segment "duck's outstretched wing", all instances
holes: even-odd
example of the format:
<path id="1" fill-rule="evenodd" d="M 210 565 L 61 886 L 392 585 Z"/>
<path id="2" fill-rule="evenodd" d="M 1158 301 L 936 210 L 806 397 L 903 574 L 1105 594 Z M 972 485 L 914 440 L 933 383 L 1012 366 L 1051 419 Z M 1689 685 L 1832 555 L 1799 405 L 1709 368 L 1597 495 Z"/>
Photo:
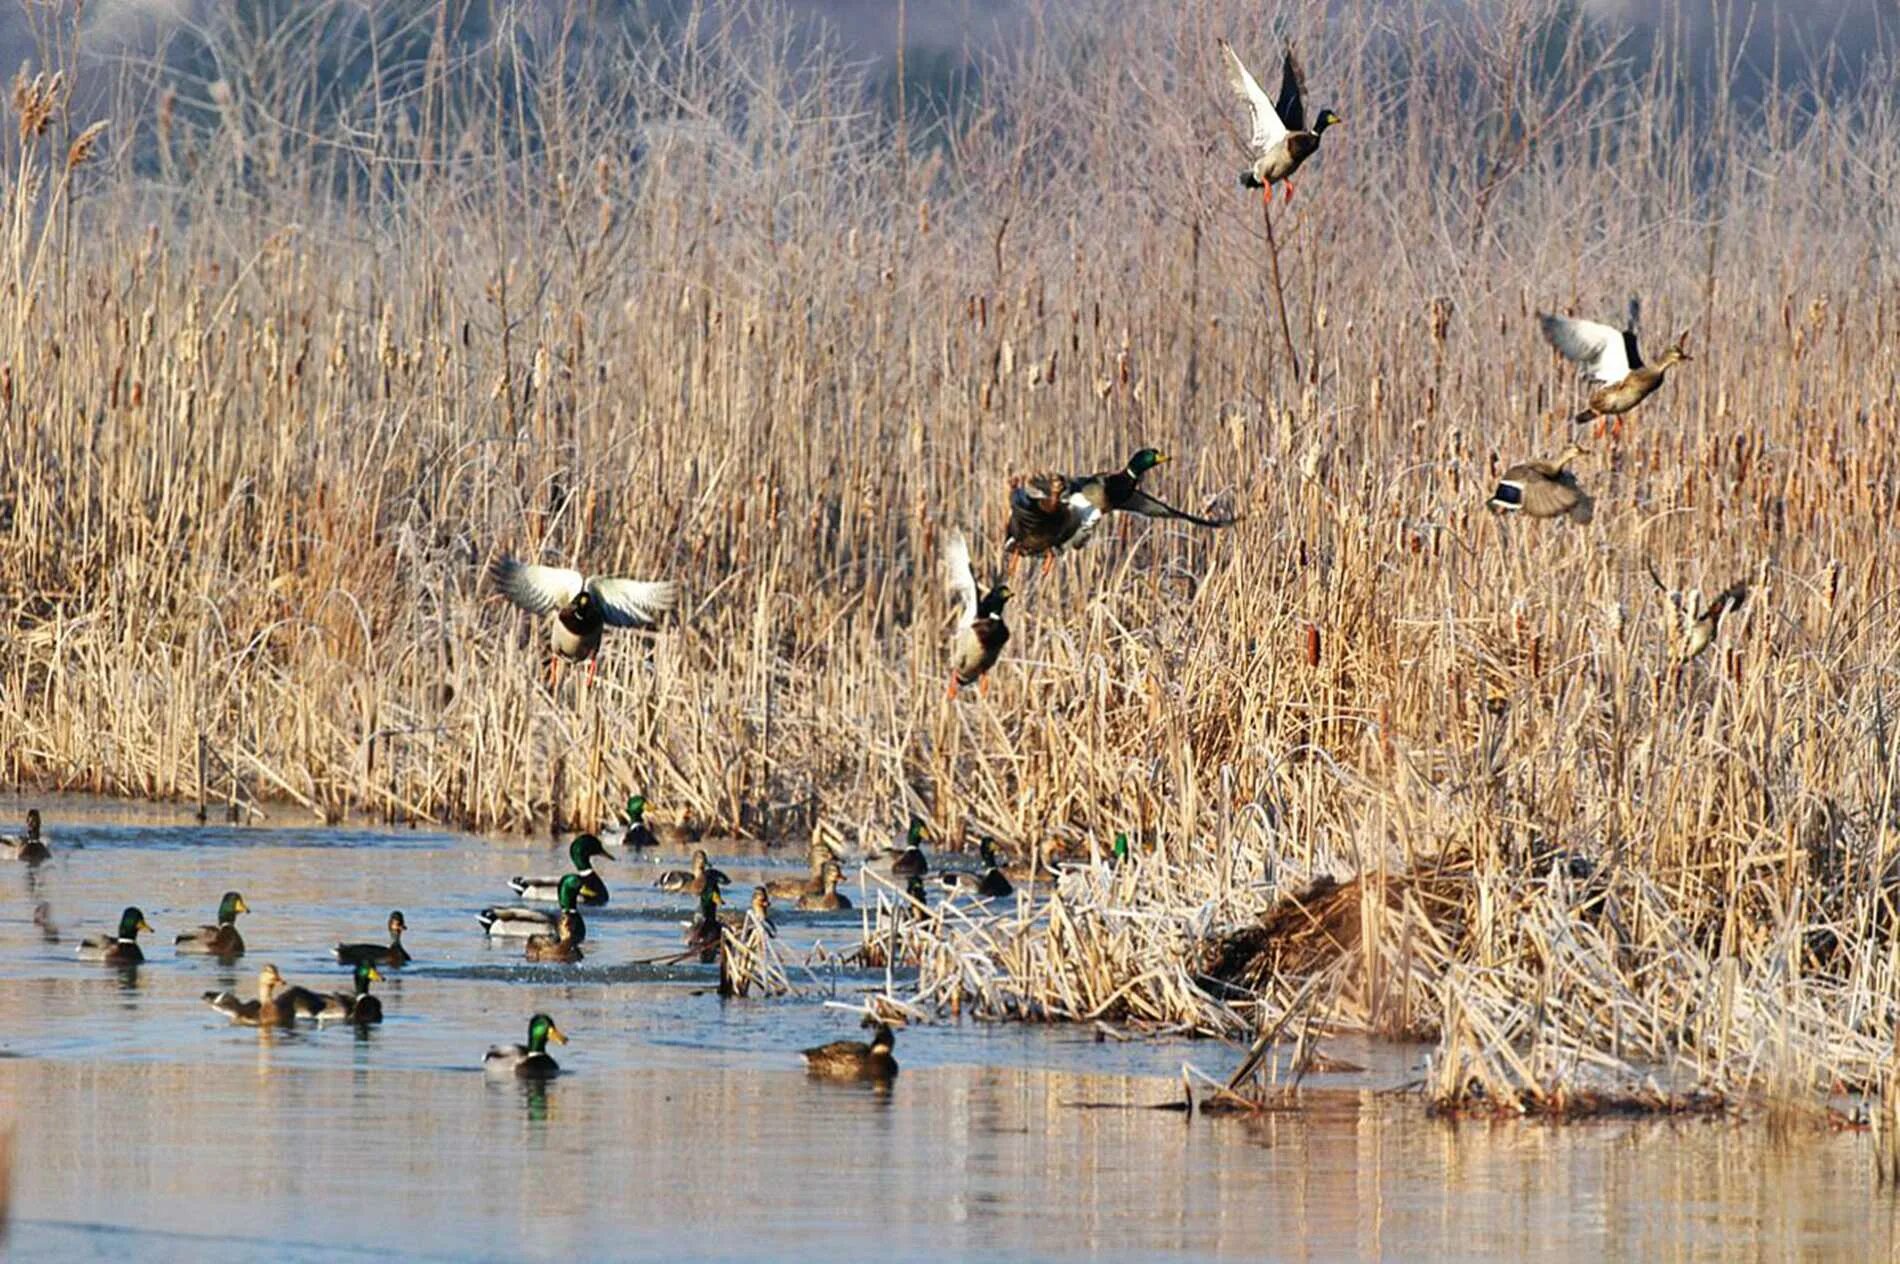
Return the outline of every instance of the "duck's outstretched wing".
<path id="1" fill-rule="evenodd" d="M 647 626 L 657 623 L 664 614 L 674 609 L 678 600 L 678 585 L 670 581 L 641 581 L 623 578 L 597 577 L 587 581 L 587 586 L 597 602 L 607 623 L 617 627 Z"/>
<path id="2" fill-rule="evenodd" d="M 547 614 L 566 606 L 583 590 L 584 578 L 578 571 L 526 563 L 505 555 L 491 563 L 489 574 L 492 585 L 517 606 L 534 614 Z"/>
<path id="3" fill-rule="evenodd" d="M 1285 50 L 1280 91 L 1274 107 L 1279 120 L 1288 131 L 1304 131 L 1306 127 L 1304 107 L 1305 86 L 1303 69 L 1291 44 Z"/>
<path id="4" fill-rule="evenodd" d="M 1286 137 L 1287 127 L 1270 100 L 1227 41 L 1222 38 L 1219 43 L 1227 79 L 1232 90 L 1247 106 L 1250 117 L 1250 145 L 1256 153 L 1264 153 Z"/>
<path id="5" fill-rule="evenodd" d="M 1540 323 L 1547 341 L 1565 357 L 1579 364 L 1585 374 L 1595 381 L 1606 384 L 1619 382 L 1642 363 L 1634 335 L 1597 322 L 1573 319 L 1550 314 L 1540 314 Z"/>
<path id="6" fill-rule="evenodd" d="M 978 603 L 977 587 L 971 564 L 967 542 L 961 530 L 953 530 L 946 539 L 944 550 L 944 569 L 950 597 L 959 610 L 958 627 L 967 628 L 974 624 Z"/>
<path id="7" fill-rule="evenodd" d="M 1222 528 L 1233 525 L 1238 519 L 1233 516 L 1218 519 L 1199 516 L 1176 508 L 1138 488 L 1119 509 L 1153 519 L 1167 519 L 1185 521 L 1198 526 L 1210 528 Z"/>

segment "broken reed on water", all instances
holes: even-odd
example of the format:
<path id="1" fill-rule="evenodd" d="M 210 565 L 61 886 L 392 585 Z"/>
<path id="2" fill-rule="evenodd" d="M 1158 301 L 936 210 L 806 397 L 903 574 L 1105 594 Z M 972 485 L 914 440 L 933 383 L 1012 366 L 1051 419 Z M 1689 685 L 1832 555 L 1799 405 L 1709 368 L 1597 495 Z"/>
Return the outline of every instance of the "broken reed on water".
<path id="1" fill-rule="evenodd" d="M 1900 943 L 1892 936 L 1894 555 L 1885 545 L 1900 467 L 1890 173 L 1900 167 L 1890 70 L 1832 94 L 1826 119 L 1684 86 L 1692 54 L 1662 39 L 1652 62 L 1619 60 L 1553 0 L 1523 0 L 1449 25 L 1326 27 L 1317 2 L 1292 9 L 1314 95 L 1347 117 L 1275 216 L 1278 295 L 1258 201 L 1234 188 L 1236 113 L 1211 54 L 1221 32 L 1262 56 L 1274 40 L 1245 5 L 1147 5 L 1136 22 L 1066 17 L 986 69 L 967 107 L 892 121 L 834 50 L 773 39 L 770 18 L 715 8 L 650 45 L 496 31 L 468 50 L 437 28 L 410 83 L 363 82 L 336 127 L 310 64 L 225 55 L 234 78 L 72 94 L 89 63 L 21 85 L 6 243 L 12 319 L 0 328 L 0 776 L 14 786 L 232 802 L 276 819 L 370 814 L 499 830 L 596 823 L 631 791 L 718 830 L 833 824 L 870 839 L 918 809 L 950 840 L 980 829 L 1025 852 L 1084 854 L 1127 829 L 1135 859 L 1076 878 L 1038 916 L 944 914 L 902 930 L 927 1002 L 1000 1015 L 1112 1020 L 1249 1035 L 1302 999 L 1326 1026 L 1438 1039 L 1436 1092 L 1538 1093 L 1586 1076 L 1688 1066 L 1711 1087 L 1868 1085 L 1891 1074 Z M 970 531 L 980 571 L 996 567 L 1011 474 L 1115 467 L 1146 443 L 1175 456 L 1153 479 L 1171 502 L 1241 514 L 1225 532 L 1117 522 L 1084 552 L 1020 580 L 1010 646 L 985 700 L 943 701 L 949 616 L 936 557 L 949 528 Z M 1696 357 L 1578 470 L 1599 508 L 1591 525 L 1494 520 L 1481 506 L 1504 465 L 1562 447 L 1577 388 L 1536 334 L 1537 309 L 1615 319 L 1637 292 L 1652 339 L 1687 324 Z M 500 549 L 687 586 L 683 618 L 657 635 L 609 634 L 597 681 L 544 690 L 545 629 L 485 593 L 482 563 Z M 1323 942 L 1235 988 L 1205 974 L 1209 951 L 1326 876 L 1352 885 Z M 1646 559 L 1677 589 L 1753 588 L 1704 657 L 1679 668 Z M 367 40 L 362 10 L 336 7 L 336 39 Z M 243 45 L 236 23 L 197 36 Z"/>

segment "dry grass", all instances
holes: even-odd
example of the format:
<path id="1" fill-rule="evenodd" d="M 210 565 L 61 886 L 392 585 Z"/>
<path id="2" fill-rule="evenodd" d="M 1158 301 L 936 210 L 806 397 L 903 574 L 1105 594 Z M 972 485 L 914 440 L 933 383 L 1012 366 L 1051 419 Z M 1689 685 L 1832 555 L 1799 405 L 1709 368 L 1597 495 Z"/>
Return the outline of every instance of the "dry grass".
<path id="1" fill-rule="evenodd" d="M 630 789 L 710 825 L 767 832 L 813 802 L 820 820 L 880 831 L 906 811 L 1036 847 L 1138 836 L 1135 864 L 1071 878 L 1045 916 L 909 923 L 927 997 L 999 1014 L 1121 1018 L 1246 1034 L 1272 1022 L 1308 980 L 1275 968 L 1229 996 L 1199 973 L 1208 945 L 1324 875 L 1367 892 L 1313 1002 L 1332 1024 L 1439 1036 L 1438 1085 L 1539 1091 L 1591 1071 L 1690 1065 L 1711 1087 L 1870 1084 L 1892 1065 L 1900 944 L 1890 933 L 1895 816 L 1893 503 L 1899 487 L 1894 77 L 1745 110 L 1665 40 L 1652 61 L 1623 59 L 1553 1 L 1525 0 L 1446 22 L 1391 4 L 1323 29 L 1319 4 L 1292 9 L 1315 96 L 1347 117 L 1272 224 L 1288 320 L 1282 329 L 1259 204 L 1233 188 L 1236 118 L 1211 56 L 1220 32 L 1261 58 L 1272 40 L 1251 6 L 1153 4 L 1143 20 L 1060 19 L 986 71 L 983 101 L 935 128 L 874 113 L 834 56 L 712 12 L 649 42 L 584 39 L 503 21 L 470 45 L 416 12 L 419 55 L 344 92 L 229 29 L 217 79 L 118 77 L 103 133 L 69 106 L 76 75 L 21 81 L 4 240 L 11 320 L 0 326 L 0 776 L 8 783 L 516 828 L 595 818 Z M 1050 574 L 1020 583 L 1011 646 L 986 701 L 943 702 L 947 616 L 934 557 L 946 529 L 972 529 L 980 567 L 997 561 L 1011 474 L 1115 465 L 1145 442 L 1173 452 L 1155 487 L 1175 503 L 1242 513 L 1224 533 L 1123 523 Z M 1615 316 L 1639 292 L 1651 341 L 1689 325 L 1695 357 L 1580 474 L 1598 507 L 1590 526 L 1493 521 L 1481 505 L 1501 466 L 1561 446 L 1577 389 L 1536 335 L 1536 308 Z M 501 547 L 689 585 L 685 619 L 652 639 L 611 636 L 596 685 L 540 686 L 542 633 L 483 592 L 482 562 Z M 1644 560 L 1685 589 L 1753 588 L 1710 652 L 1682 668 Z M 337 6 L 331 40 L 365 40 L 362 8 Z"/>

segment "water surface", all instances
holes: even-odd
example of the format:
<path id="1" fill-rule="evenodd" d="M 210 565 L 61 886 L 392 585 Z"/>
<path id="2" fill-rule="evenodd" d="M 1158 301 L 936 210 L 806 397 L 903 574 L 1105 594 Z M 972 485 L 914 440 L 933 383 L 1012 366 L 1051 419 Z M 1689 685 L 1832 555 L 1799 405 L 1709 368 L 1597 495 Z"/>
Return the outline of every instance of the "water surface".
<path id="1" fill-rule="evenodd" d="M 1246 1121 L 1195 1119 L 1145 1108 L 1177 1096 L 1182 1061 L 1220 1072 L 1236 1055 L 1206 1042 L 1098 1041 L 1086 1029 L 950 1024 L 900 1033 L 901 1076 L 889 1092 L 808 1081 L 798 1048 L 859 1033 L 850 1006 L 877 976 L 825 970 L 795 999 L 721 1001 L 710 968 L 635 966 L 674 947 L 693 901 L 651 891 L 652 874 L 681 855 L 603 865 L 613 902 L 588 914 L 590 959 L 578 967 L 527 966 L 512 947 L 486 942 L 472 916 L 519 872 L 559 871 L 564 856 L 549 845 L 406 831 L 204 827 L 169 812 L 60 801 L 47 812 L 57 860 L 34 875 L 0 870 L 0 1115 L 17 1133 L 9 1259 L 326 1259 L 387 1252 L 438 1259 L 723 1257 L 779 1260 L 1103 1258 L 1475 1259 L 1892 1256 L 1896 1202 L 1873 1186 L 1865 1137 L 1815 1135 L 1772 1146 L 1761 1128 L 1732 1122 L 1442 1126 L 1394 1089 L 1417 1076 L 1417 1053 L 1338 1042 L 1328 1049 L 1370 1070 L 1326 1079 L 1301 1108 Z M 363 1036 L 344 1028 L 265 1033 L 229 1026 L 199 998 L 209 988 L 249 990 L 266 960 L 306 986 L 347 986 L 328 949 L 337 939 L 374 940 L 394 907 L 405 911 L 415 963 L 379 986 L 389 1019 Z M 541 1090 L 488 1082 L 477 1067 L 488 1043 L 520 1040 L 535 1009 L 551 1011 L 573 1040 L 555 1051 L 567 1073 Z M 221 891 L 240 889 L 255 912 L 239 921 L 251 951 L 233 967 L 172 954 L 175 931 L 210 920 Z M 158 930 L 135 976 L 74 960 L 77 939 L 111 929 L 123 904 L 138 903 Z M 854 915 L 781 916 L 781 940 L 794 955 L 854 938 Z M 708 844 L 744 894 L 753 877 L 796 867 L 798 857 Z M 30 914 L 45 902 L 58 943 Z"/>

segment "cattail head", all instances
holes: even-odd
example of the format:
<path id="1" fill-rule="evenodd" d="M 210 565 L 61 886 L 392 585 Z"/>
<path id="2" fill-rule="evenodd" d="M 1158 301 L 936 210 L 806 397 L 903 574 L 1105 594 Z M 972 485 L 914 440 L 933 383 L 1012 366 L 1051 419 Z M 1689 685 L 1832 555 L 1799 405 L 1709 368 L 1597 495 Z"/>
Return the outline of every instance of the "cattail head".
<path id="1" fill-rule="evenodd" d="M 95 152 L 99 139 L 109 125 L 109 120 L 102 119 L 94 122 L 82 131 L 70 146 L 66 164 L 69 171 L 77 168 L 87 161 Z"/>

